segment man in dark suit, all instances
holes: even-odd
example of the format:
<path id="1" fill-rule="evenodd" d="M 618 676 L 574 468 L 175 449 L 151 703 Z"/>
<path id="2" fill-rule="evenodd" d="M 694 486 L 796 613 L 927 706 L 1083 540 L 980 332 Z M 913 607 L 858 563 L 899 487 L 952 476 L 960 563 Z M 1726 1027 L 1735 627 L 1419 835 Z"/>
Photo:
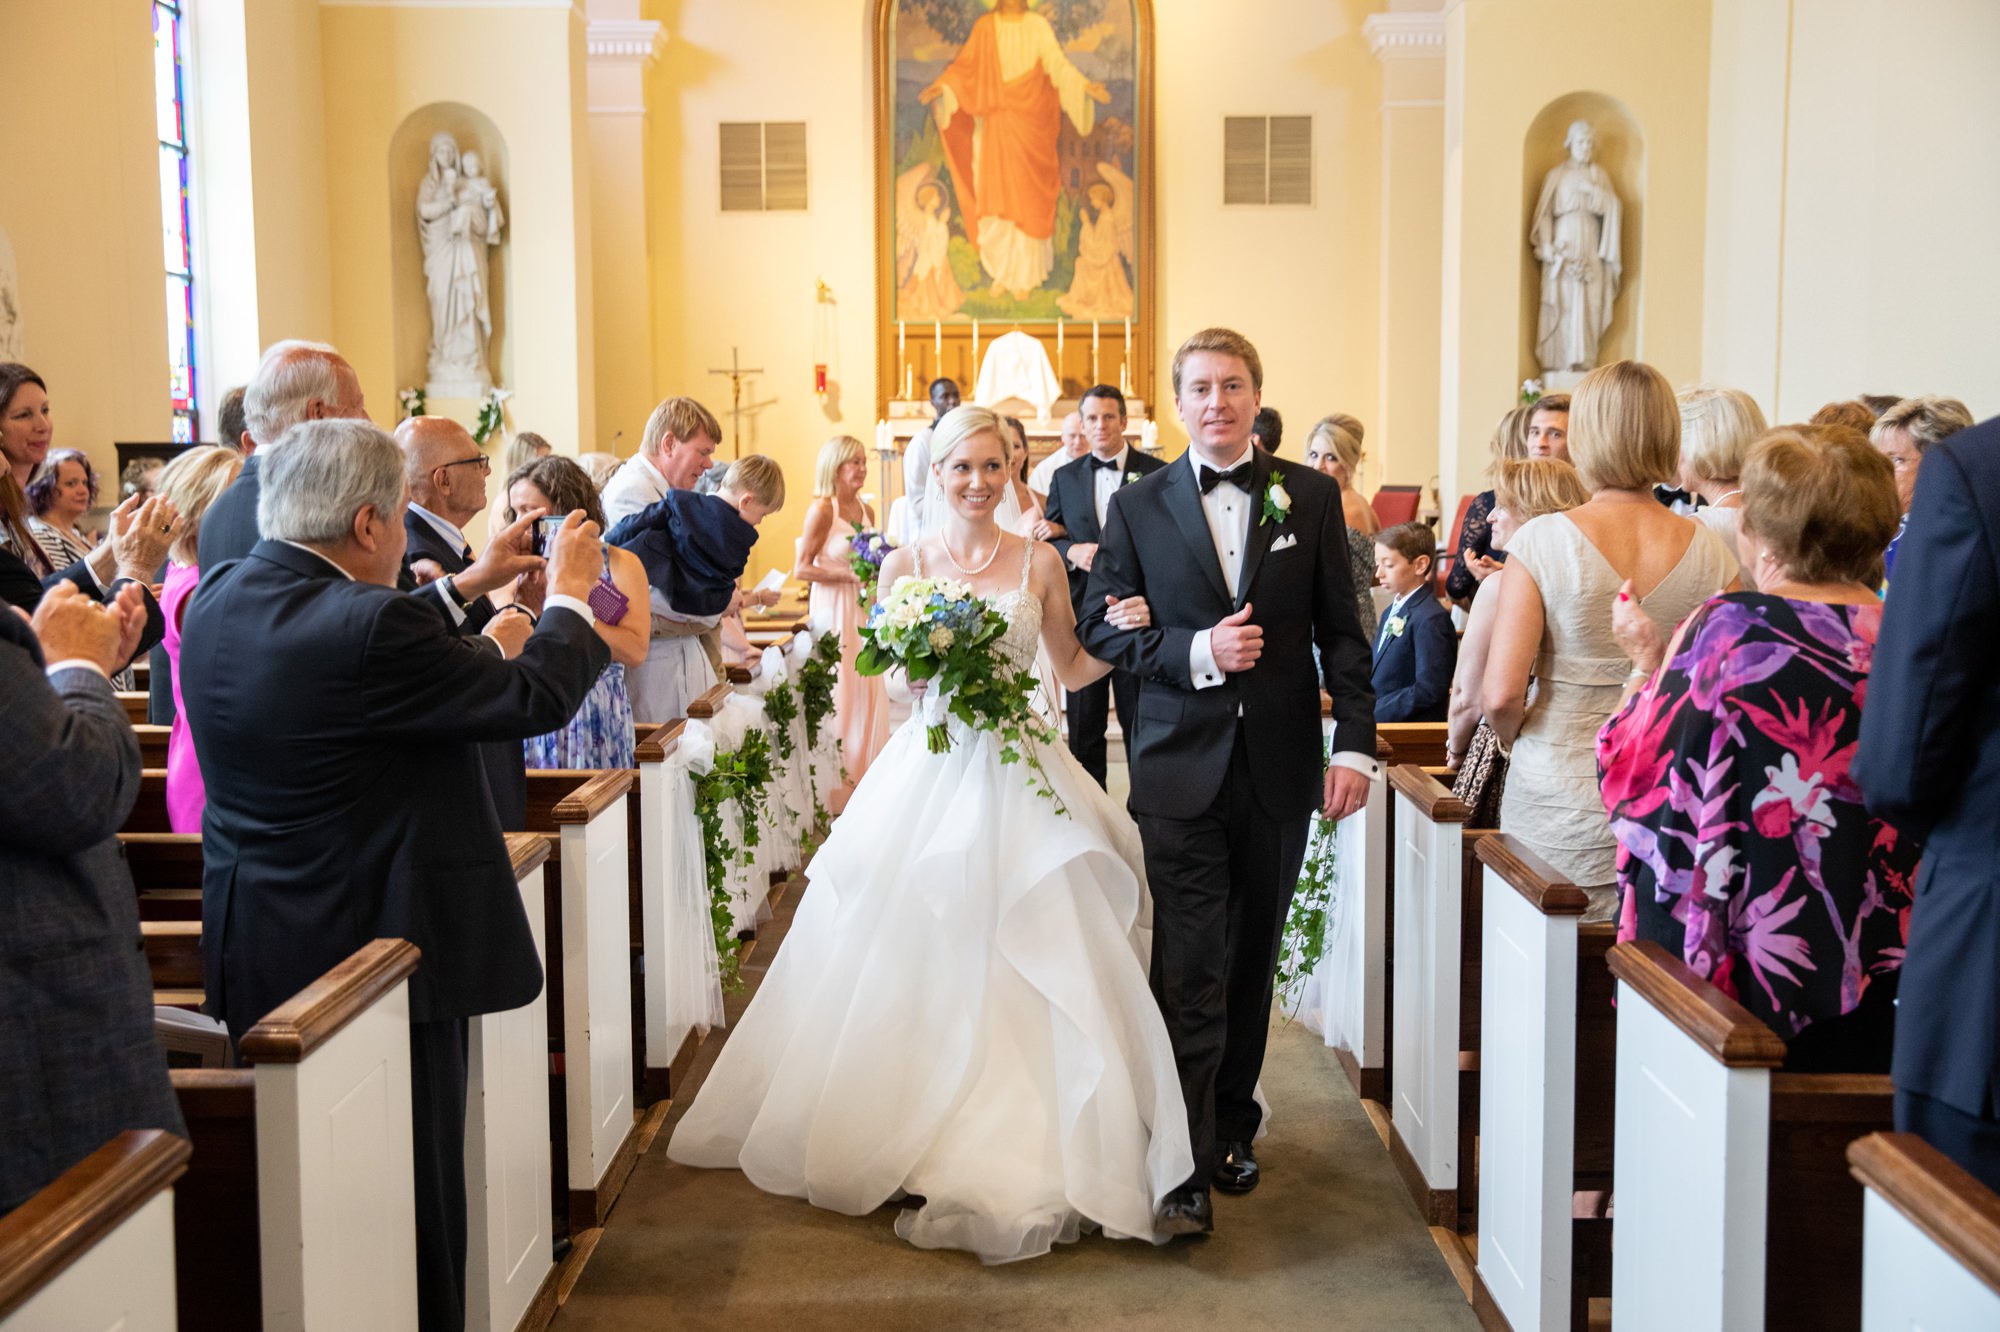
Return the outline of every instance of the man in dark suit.
<path id="1" fill-rule="evenodd" d="M 1127 416 L 1124 396 L 1115 386 L 1099 385 L 1088 390 L 1078 406 L 1088 453 L 1054 472 L 1045 511 L 1048 535 L 1068 570 L 1071 598 L 1080 621 L 1084 615 L 1086 590 L 1111 497 L 1120 489 L 1165 466 L 1161 460 L 1130 447 L 1124 437 Z M 1119 667 L 1092 685 L 1066 694 L 1069 751 L 1101 786 L 1107 785 L 1107 740 L 1108 713 L 1114 699 L 1129 758 L 1139 681 L 1129 670 Z"/>
<path id="2" fill-rule="evenodd" d="M 1261 362 L 1247 338 L 1213 328 L 1188 339 L 1172 365 L 1177 405 L 1192 442 L 1187 456 L 1115 495 L 1094 563 L 1079 634 L 1090 653 L 1143 677 L 1135 724 L 1127 730 L 1132 759 L 1130 807 L 1139 824 L 1154 907 L 1152 984 L 1173 1043 L 1189 1117 L 1195 1174 L 1165 1200 L 1157 1222 L 1163 1235 L 1196 1234 L 1213 1228 L 1208 1187 L 1247 1193 L 1261 1177 L 1250 1145 L 1261 1120 L 1253 1095 L 1264 1055 L 1278 945 L 1315 808 L 1336 820 L 1361 807 L 1376 774 L 1369 640 L 1356 615 L 1338 483 L 1254 447 L 1250 437 L 1261 388 Z M 1105 619 L 1106 597 L 1146 596 L 1153 620 L 1149 628 L 1122 632 Z M 1318 646 L 1336 725 L 1331 767 L 1324 770 L 1313 647 Z"/>
<path id="3" fill-rule="evenodd" d="M 182 660 L 185 707 L 208 793 L 204 821 L 203 945 L 207 1006 L 237 1037 L 275 1006 L 374 937 L 405 937 L 423 950 L 410 990 L 419 1306 L 424 1328 L 461 1326 L 466 1243 L 463 1156 L 467 1017 L 525 1004 L 543 981 L 478 752 L 478 741 L 518 741 L 566 725 L 609 660 L 586 599 L 602 565 L 596 529 L 577 514 L 556 539 L 544 612 L 532 635 L 525 611 L 497 613 L 483 637 L 454 635 L 431 608 L 395 587 L 404 551 L 404 458 L 389 437 L 365 422 L 327 420 L 296 425 L 267 456 L 259 522 L 268 536 L 245 557 L 207 570 L 187 613 Z"/>
<path id="4" fill-rule="evenodd" d="M 0 1053 L 0 1212 L 7 1213 L 122 1130 L 153 1127 L 186 1134 L 153 1027 L 152 982 L 140 943 L 134 888 L 115 837 L 139 793 L 141 757 L 135 736 L 106 677 L 135 653 L 146 615 L 139 585 L 127 583 L 106 607 L 61 581 L 42 598 L 32 627 L 0 600 L 0 761 L 10 776 L 0 789 Z"/>
<path id="5" fill-rule="evenodd" d="M 1993 651 L 1993 625 L 2000 620 L 2000 418 L 1963 430 L 1924 454 L 1873 658 L 1854 771 L 1871 811 L 1925 841 L 1898 995 L 1893 1067 L 1897 1129 L 1922 1136 L 1990 1187 L 2000 1191 L 2000 938 L 2000 823 L 1994 819 L 1993 791 L 2000 786 L 2000 660 Z"/>

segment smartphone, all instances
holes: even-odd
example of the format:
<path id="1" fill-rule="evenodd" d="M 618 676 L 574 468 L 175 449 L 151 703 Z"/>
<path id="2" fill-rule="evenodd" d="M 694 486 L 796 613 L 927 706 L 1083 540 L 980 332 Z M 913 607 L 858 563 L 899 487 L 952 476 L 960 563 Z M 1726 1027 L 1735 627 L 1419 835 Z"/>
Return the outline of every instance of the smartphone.
<path id="1" fill-rule="evenodd" d="M 566 520 L 566 515 L 544 517 L 537 520 L 531 528 L 531 552 L 536 555 L 546 557 L 551 555 L 555 536 Z"/>

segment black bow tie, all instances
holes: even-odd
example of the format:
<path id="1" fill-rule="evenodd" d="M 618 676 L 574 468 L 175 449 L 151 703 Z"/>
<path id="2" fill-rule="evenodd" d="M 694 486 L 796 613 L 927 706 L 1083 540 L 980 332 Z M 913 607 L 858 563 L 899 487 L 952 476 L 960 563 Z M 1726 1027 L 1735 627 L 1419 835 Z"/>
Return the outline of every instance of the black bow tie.
<path id="1" fill-rule="evenodd" d="M 1092 467 L 1096 469 L 1116 469 L 1119 459 L 1115 456 L 1111 458 L 1101 458 L 1093 454 L 1090 460 Z"/>
<path id="2" fill-rule="evenodd" d="M 1247 461 L 1229 470 L 1216 470 L 1203 465 L 1199 468 L 1199 483 L 1202 494 L 1207 494 L 1219 484 L 1227 482 L 1248 493 L 1253 488 L 1254 462 Z"/>

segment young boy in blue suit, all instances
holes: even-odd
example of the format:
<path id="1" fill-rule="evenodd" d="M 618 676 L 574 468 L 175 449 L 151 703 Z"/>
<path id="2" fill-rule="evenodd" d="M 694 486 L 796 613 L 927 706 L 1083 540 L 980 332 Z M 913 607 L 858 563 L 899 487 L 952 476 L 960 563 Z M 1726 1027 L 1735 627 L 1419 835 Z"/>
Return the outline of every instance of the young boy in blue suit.
<path id="1" fill-rule="evenodd" d="M 1450 688 L 1456 665 L 1458 638 L 1450 616 L 1434 595 L 1435 538 L 1426 525 L 1414 522 L 1386 529 L 1375 535 L 1377 576 L 1394 598 L 1379 620 L 1374 650 L 1373 682 L 1376 722 L 1446 721 Z"/>

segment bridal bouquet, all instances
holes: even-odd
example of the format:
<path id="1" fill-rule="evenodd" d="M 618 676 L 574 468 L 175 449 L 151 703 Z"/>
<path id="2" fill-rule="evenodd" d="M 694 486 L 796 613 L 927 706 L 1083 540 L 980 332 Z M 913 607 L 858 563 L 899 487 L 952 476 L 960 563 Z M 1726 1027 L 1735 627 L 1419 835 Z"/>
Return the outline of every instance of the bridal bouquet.
<path id="1" fill-rule="evenodd" d="M 872 529 L 864 529 L 857 532 L 849 542 L 848 561 L 850 569 L 860 581 L 859 596 L 861 605 L 867 607 L 873 599 L 878 585 L 881 565 L 893 548 L 882 532 Z"/>
<path id="2" fill-rule="evenodd" d="M 998 646 L 1009 625 L 1006 617 L 961 581 L 907 576 L 897 579 L 862 628 L 856 668 L 862 675 L 877 675 L 900 666 L 911 681 L 928 684 L 920 705 L 926 723 L 929 752 L 947 753 L 953 745 L 944 719 L 952 715 L 973 729 L 992 731 L 1002 739 L 1002 762 L 1025 760 L 1039 780 L 1038 791 L 1055 798 L 1035 751 L 1026 740 L 1054 743 L 1054 732 L 1033 712 L 1032 699 L 1038 683 L 1033 672 L 1014 669 Z"/>

